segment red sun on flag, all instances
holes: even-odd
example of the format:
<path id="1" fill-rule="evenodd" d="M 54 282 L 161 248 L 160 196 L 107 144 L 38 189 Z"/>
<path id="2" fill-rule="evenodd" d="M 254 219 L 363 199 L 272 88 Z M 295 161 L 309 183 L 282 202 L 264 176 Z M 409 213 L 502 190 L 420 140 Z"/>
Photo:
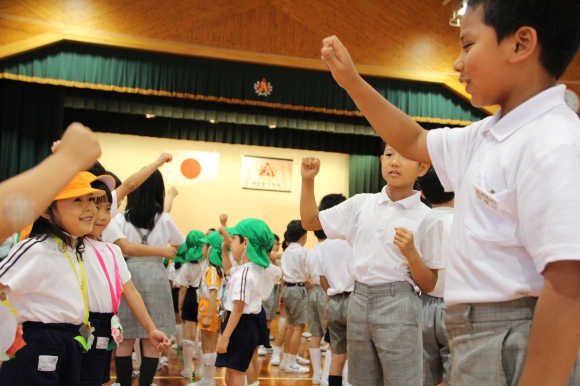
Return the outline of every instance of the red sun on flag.
<path id="1" fill-rule="evenodd" d="M 194 179 L 198 177 L 201 173 L 202 170 L 201 165 L 198 161 L 192 158 L 189 158 L 184 160 L 181 164 L 180 169 L 183 176 L 189 179 Z"/>

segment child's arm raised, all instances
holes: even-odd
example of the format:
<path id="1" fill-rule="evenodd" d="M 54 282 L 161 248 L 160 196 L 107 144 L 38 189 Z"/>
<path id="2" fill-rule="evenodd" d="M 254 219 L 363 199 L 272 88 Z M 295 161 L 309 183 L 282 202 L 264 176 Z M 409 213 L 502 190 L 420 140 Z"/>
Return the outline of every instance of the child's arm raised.
<path id="1" fill-rule="evenodd" d="M 229 248 L 232 242 L 232 238 L 230 234 L 226 230 L 223 225 L 218 229 L 218 233 L 222 236 L 223 240 L 222 245 L 222 267 L 225 275 L 229 277 L 232 266 L 229 256 Z M 227 217 L 226 220 L 227 222 Z"/>
<path id="2" fill-rule="evenodd" d="M 0 241 L 5 239 L 34 221 L 46 210 L 62 188 L 72 180 L 76 174 L 92 166 L 101 154 L 101 150 L 96 137 L 91 130 L 79 123 L 73 123 L 68 127 L 63 136 L 60 145 L 59 152 L 50 156 L 34 168 L 7 180 L 0 184 Z"/>
<path id="3" fill-rule="evenodd" d="M 133 174 L 125 180 L 125 182 L 115 190 L 117 195 L 118 202 L 121 202 L 128 194 L 132 192 L 136 189 L 160 167 L 164 164 L 171 161 L 173 157 L 170 153 L 162 153 L 156 161 Z M 60 147 L 59 150 L 60 153 Z"/>
<path id="4" fill-rule="evenodd" d="M 314 192 L 314 180 L 320 169 L 320 160 L 316 158 L 303 158 L 301 166 L 302 185 L 300 203 L 300 213 L 302 225 L 303 228 L 308 231 L 321 230 L 322 226 L 318 217 L 319 212 Z"/>
<path id="5" fill-rule="evenodd" d="M 577 325 L 580 317 L 580 261 L 558 261 L 548 264 L 543 273 L 545 283 L 535 309 L 526 359 L 520 380 L 518 385 L 564 385 L 577 358 L 580 344 L 580 330 Z"/>
<path id="6" fill-rule="evenodd" d="M 147 332 L 150 343 L 160 351 L 164 351 L 170 347 L 171 343 L 168 337 L 162 332 L 157 329 L 148 312 L 141 296 L 130 279 L 128 282 L 124 284 L 124 289 L 123 296 L 133 315 L 146 332 Z"/>
<path id="7" fill-rule="evenodd" d="M 414 238 L 413 233 L 402 227 L 395 228 L 396 232 L 394 239 L 394 244 L 398 246 L 401 252 L 407 259 L 411 276 L 416 285 L 420 288 L 422 292 L 427 293 L 433 291 L 437 282 L 438 274 L 438 270 L 427 267 L 423 261 L 414 244 Z"/>
<path id="8" fill-rule="evenodd" d="M 240 300 L 236 300 L 232 303 L 234 304 L 234 308 L 230 315 L 225 329 L 222 335 L 218 340 L 216 350 L 219 353 L 226 353 L 229 343 L 230 338 L 235 328 L 236 328 L 243 313 L 244 306 L 244 302 Z"/>
<path id="9" fill-rule="evenodd" d="M 323 63 L 329 68 L 338 84 L 346 90 L 365 117 L 381 137 L 385 141 L 405 157 L 420 162 L 431 163 L 427 147 L 427 132 L 410 117 L 388 101 L 362 78 L 358 73 L 347 50 L 336 36 L 323 39 L 321 52 Z"/>
<path id="10" fill-rule="evenodd" d="M 174 199 L 179 193 L 175 187 L 175 185 L 168 190 L 164 203 L 164 211 L 165 213 L 169 213 L 171 211 Z"/>

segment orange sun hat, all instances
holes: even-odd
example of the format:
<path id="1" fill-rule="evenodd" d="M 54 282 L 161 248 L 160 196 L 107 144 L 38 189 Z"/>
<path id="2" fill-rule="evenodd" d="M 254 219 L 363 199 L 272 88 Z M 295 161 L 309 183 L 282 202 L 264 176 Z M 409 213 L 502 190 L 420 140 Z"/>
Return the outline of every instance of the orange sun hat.
<path id="1" fill-rule="evenodd" d="M 54 201 L 60 200 L 79 197 L 89 194 L 92 194 L 92 197 L 97 197 L 101 196 L 106 193 L 102 190 L 95 189 L 91 187 L 91 182 L 95 181 L 97 177 L 91 173 L 83 171 L 77 174 L 63 189 L 55 198 Z"/>

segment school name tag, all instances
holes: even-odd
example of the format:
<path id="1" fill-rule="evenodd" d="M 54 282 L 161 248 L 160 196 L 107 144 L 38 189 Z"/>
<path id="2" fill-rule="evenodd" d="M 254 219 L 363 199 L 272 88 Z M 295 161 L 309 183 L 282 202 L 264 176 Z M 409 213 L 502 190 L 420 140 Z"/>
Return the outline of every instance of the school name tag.
<path id="1" fill-rule="evenodd" d="M 475 186 L 476 195 L 477 199 L 484 203 L 487 206 L 496 212 L 500 213 L 501 211 L 500 204 L 498 200 L 489 193 L 477 186 Z"/>

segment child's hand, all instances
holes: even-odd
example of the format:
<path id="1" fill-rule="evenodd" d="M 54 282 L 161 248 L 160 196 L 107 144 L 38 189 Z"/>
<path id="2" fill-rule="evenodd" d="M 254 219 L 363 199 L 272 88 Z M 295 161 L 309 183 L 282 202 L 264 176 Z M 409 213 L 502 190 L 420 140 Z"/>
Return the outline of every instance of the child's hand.
<path id="1" fill-rule="evenodd" d="M 322 61 L 331 72 L 334 78 L 341 87 L 348 88 L 352 83 L 356 82 L 360 78 L 355 67 L 348 51 L 336 36 L 326 37 L 322 42 L 321 57 Z"/>
<path id="2" fill-rule="evenodd" d="M 205 328 L 211 327 L 210 326 L 212 322 L 212 317 L 208 315 L 202 319 L 202 326 Z"/>
<path id="3" fill-rule="evenodd" d="M 167 350 L 171 345 L 171 342 L 169 338 L 162 332 L 158 330 L 154 330 L 148 334 L 148 338 L 151 344 L 160 352 Z"/>
<path id="4" fill-rule="evenodd" d="M 221 214 L 220 217 L 220 224 L 224 227 L 226 227 L 227 226 L 228 216 L 227 214 Z"/>
<path id="5" fill-rule="evenodd" d="M 166 163 L 171 162 L 173 158 L 172 154 L 167 153 L 163 152 L 159 157 L 156 162 L 159 166 L 161 166 Z"/>
<path id="6" fill-rule="evenodd" d="M 98 158 L 101 154 L 101 149 L 95 134 L 88 128 L 77 122 L 75 122 L 68 126 L 58 146 L 58 155 L 64 154 L 70 157 L 79 171 L 88 169 L 93 166 Z"/>
<path id="7" fill-rule="evenodd" d="M 162 248 L 163 251 L 162 256 L 169 259 L 172 259 L 176 257 L 177 249 L 171 246 L 167 246 Z"/>
<path id="8" fill-rule="evenodd" d="M 223 241 L 222 245 L 224 245 L 228 247 L 230 247 L 233 241 L 232 237 L 231 236 L 226 230 L 224 226 L 220 226 L 218 229 L 218 233 L 223 237 Z"/>
<path id="9" fill-rule="evenodd" d="M 222 336 L 218 339 L 216 347 L 216 352 L 219 353 L 223 354 L 227 352 L 227 348 L 229 343 L 229 338 L 227 338 L 223 336 Z"/>
<path id="10" fill-rule="evenodd" d="M 176 197 L 179 193 L 175 186 L 174 186 L 170 188 L 167 193 L 168 196 Z"/>
<path id="11" fill-rule="evenodd" d="M 306 287 L 308 290 L 312 290 L 314 286 L 312 279 L 309 279 L 306 283 Z"/>
<path id="12" fill-rule="evenodd" d="M 405 228 L 401 227 L 395 228 L 396 233 L 394 237 L 394 244 L 398 246 L 401 252 L 404 256 L 408 258 L 416 251 L 414 243 L 414 238 L 413 233 Z"/>
<path id="13" fill-rule="evenodd" d="M 301 171 L 301 175 L 303 179 L 314 179 L 319 172 L 320 168 L 320 160 L 317 158 L 308 157 L 302 159 Z"/>

